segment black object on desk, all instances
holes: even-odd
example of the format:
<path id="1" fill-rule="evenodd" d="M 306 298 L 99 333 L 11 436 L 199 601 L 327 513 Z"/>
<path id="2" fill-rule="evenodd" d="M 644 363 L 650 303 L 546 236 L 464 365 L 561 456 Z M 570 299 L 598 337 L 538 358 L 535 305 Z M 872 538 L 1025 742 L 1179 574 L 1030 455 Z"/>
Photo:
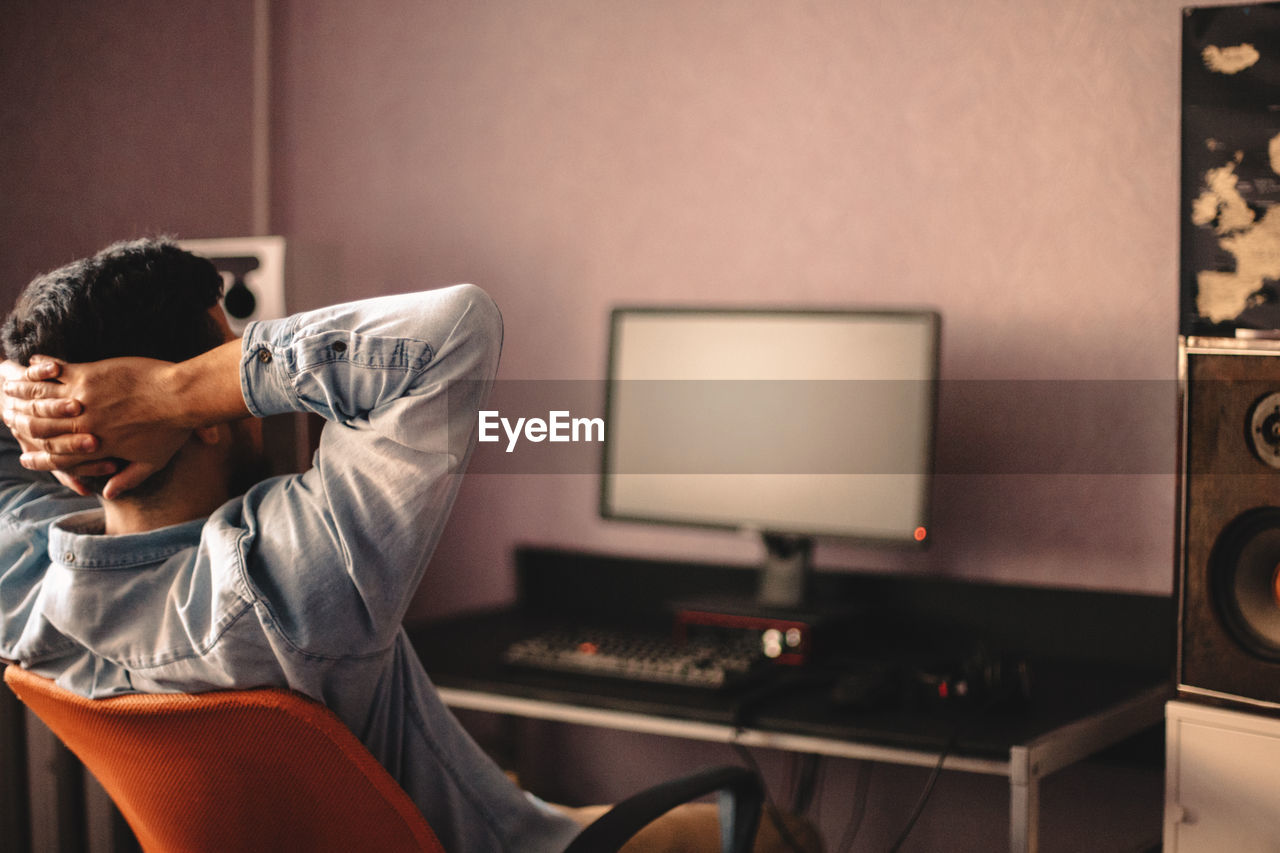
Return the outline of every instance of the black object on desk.
<path id="1" fill-rule="evenodd" d="M 1168 682 L 1172 664 L 1172 604 L 1168 597 L 1035 587 L 1021 587 L 917 577 L 828 573 L 817 577 L 823 599 L 856 602 L 864 617 L 849 650 L 827 655 L 809 671 L 806 683 L 757 702 L 751 715 L 755 726 L 789 733 L 860 740 L 906 748 L 938 749 L 946 744 L 957 708 L 971 714 L 980 703 L 925 701 L 929 672 L 941 679 L 948 666 L 958 667 L 981 646 L 1011 665 L 1024 661 L 1031 681 L 1021 702 L 1002 704 L 968 724 L 956 753 L 1004 757 L 1011 747 Z M 548 628 L 599 625 L 664 635 L 672 625 L 668 601 L 735 590 L 750 594 L 751 574 L 731 567 L 639 559 L 539 548 L 521 548 L 517 553 L 519 602 L 513 609 L 416 627 L 409 632 L 428 671 L 437 685 L 605 709 L 733 725 L 742 691 L 705 691 L 512 668 L 502 663 L 502 653 L 514 640 Z M 853 694 L 887 689 L 869 681 L 916 677 L 915 701 Z M 800 678 L 794 668 L 778 668 L 783 683 Z"/>

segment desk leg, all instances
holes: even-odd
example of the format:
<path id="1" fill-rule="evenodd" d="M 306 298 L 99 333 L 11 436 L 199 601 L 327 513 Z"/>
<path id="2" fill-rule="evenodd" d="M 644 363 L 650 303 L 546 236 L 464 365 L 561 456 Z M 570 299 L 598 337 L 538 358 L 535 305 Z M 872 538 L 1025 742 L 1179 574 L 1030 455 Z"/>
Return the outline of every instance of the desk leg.
<path id="1" fill-rule="evenodd" d="M 1030 750 L 1025 747 L 1014 747 L 1011 751 L 1010 778 L 1010 853 L 1038 853 L 1038 822 L 1040 806 L 1040 780 L 1031 762 Z"/>

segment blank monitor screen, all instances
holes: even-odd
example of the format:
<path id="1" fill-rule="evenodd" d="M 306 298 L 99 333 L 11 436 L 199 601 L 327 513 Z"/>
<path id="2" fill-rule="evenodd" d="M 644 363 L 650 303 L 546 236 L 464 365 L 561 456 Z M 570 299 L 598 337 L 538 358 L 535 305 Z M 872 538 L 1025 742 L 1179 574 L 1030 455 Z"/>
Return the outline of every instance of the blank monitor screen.
<path id="1" fill-rule="evenodd" d="M 612 315 L 601 511 L 608 518 L 756 530 L 765 533 L 846 537 L 872 543 L 922 543 L 927 535 L 938 360 L 939 318 L 934 312 L 756 310 L 619 308 Z"/>

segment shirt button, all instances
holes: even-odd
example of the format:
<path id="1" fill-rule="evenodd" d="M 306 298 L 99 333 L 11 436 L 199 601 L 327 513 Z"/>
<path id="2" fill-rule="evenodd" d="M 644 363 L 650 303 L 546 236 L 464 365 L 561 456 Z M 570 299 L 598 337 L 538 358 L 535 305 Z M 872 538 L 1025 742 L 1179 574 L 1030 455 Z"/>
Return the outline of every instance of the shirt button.
<path id="1" fill-rule="evenodd" d="M 66 552 L 63 556 L 63 561 L 68 564 L 71 564 L 75 562 L 75 554 L 72 552 Z"/>
<path id="2" fill-rule="evenodd" d="M 269 363 L 272 359 L 272 355 L 269 349 L 263 348 L 258 351 L 257 359 L 264 364 Z"/>
<path id="3" fill-rule="evenodd" d="M 335 353 L 340 354 L 345 353 L 347 349 L 347 344 L 343 341 L 337 341 L 332 345 L 332 349 Z"/>

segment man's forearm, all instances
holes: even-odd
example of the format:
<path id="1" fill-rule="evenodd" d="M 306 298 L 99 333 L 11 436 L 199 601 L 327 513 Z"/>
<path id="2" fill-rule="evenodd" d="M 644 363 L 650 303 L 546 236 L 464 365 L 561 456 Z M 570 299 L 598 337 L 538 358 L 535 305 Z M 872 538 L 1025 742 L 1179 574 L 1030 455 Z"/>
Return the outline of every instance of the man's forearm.
<path id="1" fill-rule="evenodd" d="M 250 416 L 241 389 L 240 366 L 242 355 L 242 344 L 240 338 L 223 344 L 199 356 L 174 365 L 168 370 L 163 382 L 164 389 L 173 402 L 173 425 L 193 430 Z"/>
<path id="2" fill-rule="evenodd" d="M 474 409 L 496 370 L 501 341 L 501 316 L 490 298 L 477 287 L 462 285 L 430 291 L 371 298 L 302 313 L 287 319 L 251 323 L 245 330 L 241 388 L 248 411 L 258 417 L 292 411 L 310 411 L 329 421 L 348 422 L 370 418 L 372 412 L 391 405 L 398 407 L 397 421 L 415 420 L 419 428 L 395 431 L 397 442 L 427 440 L 439 447 L 428 427 L 439 418 L 463 418 L 448 435 L 466 437 L 475 427 Z M 448 388 L 450 405 L 435 405 L 431 398 L 443 398 Z M 432 408 L 430 413 L 413 410 L 422 405 Z"/>

